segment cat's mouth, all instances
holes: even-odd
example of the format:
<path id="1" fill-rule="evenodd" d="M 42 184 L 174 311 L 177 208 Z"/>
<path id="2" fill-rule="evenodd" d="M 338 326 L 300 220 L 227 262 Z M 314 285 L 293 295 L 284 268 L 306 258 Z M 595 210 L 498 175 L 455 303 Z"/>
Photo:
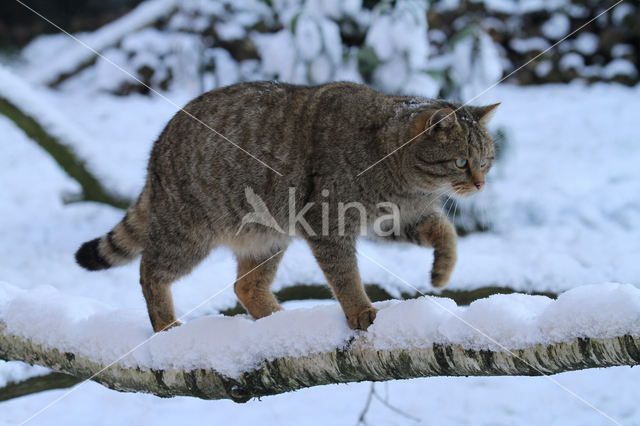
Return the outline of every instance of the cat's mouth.
<path id="1" fill-rule="evenodd" d="M 467 198 L 473 195 L 482 191 L 484 186 L 479 187 L 474 184 L 453 184 L 452 187 L 452 191 L 454 194 L 463 198 Z"/>

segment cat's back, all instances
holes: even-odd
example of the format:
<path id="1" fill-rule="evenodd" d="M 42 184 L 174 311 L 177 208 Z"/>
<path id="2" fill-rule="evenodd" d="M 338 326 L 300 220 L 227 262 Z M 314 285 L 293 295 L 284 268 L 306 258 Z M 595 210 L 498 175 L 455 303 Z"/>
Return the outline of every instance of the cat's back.
<path id="1" fill-rule="evenodd" d="M 359 124 L 353 121 L 358 120 L 362 123 L 381 114 L 381 104 L 390 98 L 366 86 L 349 82 L 337 82 L 316 86 L 304 86 L 272 81 L 241 83 L 213 90 L 203 94 L 187 104 L 172 120 L 180 122 L 186 118 L 191 119 L 190 127 L 198 125 L 203 128 L 211 127 L 226 130 L 225 136 L 230 138 L 235 134 L 255 137 L 266 131 L 273 135 L 273 131 L 289 127 L 294 133 L 286 136 L 298 136 L 313 127 L 317 129 L 325 127 L 341 131 L 341 126 Z"/>
<path id="2" fill-rule="evenodd" d="M 356 132 L 375 129 L 370 126 L 381 122 L 381 105 L 388 97 L 365 86 L 347 82 L 330 83 L 319 86 L 301 86 L 271 81 L 262 81 L 237 84 L 213 90 L 201 95 L 190 102 L 172 118 L 154 146 L 152 157 L 164 156 L 179 159 L 192 156 L 187 154 L 199 151 L 202 158 L 223 157 L 228 161 L 241 165 L 251 165 L 258 158 L 276 170 L 282 169 L 286 172 L 292 172 L 317 148 L 324 145 L 335 145 L 330 148 L 340 149 L 343 140 L 353 140 Z"/>

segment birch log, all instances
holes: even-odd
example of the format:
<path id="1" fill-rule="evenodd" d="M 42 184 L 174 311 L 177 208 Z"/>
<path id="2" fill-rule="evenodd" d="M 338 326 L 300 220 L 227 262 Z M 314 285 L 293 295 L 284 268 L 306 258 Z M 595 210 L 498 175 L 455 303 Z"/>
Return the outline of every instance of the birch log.
<path id="1" fill-rule="evenodd" d="M 466 349 L 458 345 L 446 346 L 435 344 L 420 348 L 399 348 L 391 350 L 376 350 L 365 346 L 356 338 L 348 348 L 329 352 L 311 354 L 301 357 L 266 360 L 256 369 L 234 379 L 226 377 L 211 369 L 200 369 L 189 371 L 175 369 L 159 370 L 147 370 L 139 368 L 127 368 L 117 364 L 108 367 L 75 354 L 46 348 L 25 338 L 8 335 L 4 323 L 0 322 L 0 359 L 17 360 L 46 367 L 84 379 L 90 379 L 117 391 L 150 393 L 161 397 L 190 396 L 206 399 L 230 399 L 237 402 L 245 402 L 251 398 L 279 394 L 303 388 L 334 383 L 344 383 L 364 381 L 382 381 L 437 376 L 493 376 L 506 375 L 529 376 L 548 375 L 581 369 L 640 364 L 640 338 L 627 335 L 603 339 L 582 338 L 567 342 L 534 346 L 509 352 Z"/>

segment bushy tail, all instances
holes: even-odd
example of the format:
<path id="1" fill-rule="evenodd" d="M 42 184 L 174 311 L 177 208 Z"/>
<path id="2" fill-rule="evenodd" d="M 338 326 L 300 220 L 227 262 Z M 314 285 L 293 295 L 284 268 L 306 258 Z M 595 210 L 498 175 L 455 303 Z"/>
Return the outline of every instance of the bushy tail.
<path id="1" fill-rule="evenodd" d="M 122 265 L 133 261 L 142 251 L 142 241 L 146 232 L 148 205 L 144 190 L 136 202 L 127 212 L 124 218 L 112 230 L 102 237 L 86 242 L 79 248 L 75 255 L 75 259 L 79 265 L 91 271 L 107 269 L 113 266 Z"/>

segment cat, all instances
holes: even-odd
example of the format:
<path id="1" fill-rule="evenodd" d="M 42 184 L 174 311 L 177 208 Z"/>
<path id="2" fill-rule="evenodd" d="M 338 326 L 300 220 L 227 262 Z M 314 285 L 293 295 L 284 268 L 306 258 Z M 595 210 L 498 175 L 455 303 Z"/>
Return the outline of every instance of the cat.
<path id="1" fill-rule="evenodd" d="M 191 101 L 170 120 L 155 143 L 150 156 L 145 187 L 119 224 L 105 235 L 83 244 L 75 255 L 78 264 L 89 270 L 99 270 L 130 262 L 141 254 L 140 282 L 155 333 L 180 324 L 176 318 L 170 287 L 174 281 L 190 272 L 216 246 L 229 246 L 236 256 L 238 278 L 233 287 L 240 302 L 253 318 L 261 318 L 281 309 L 270 288 L 284 251 L 294 236 L 305 239 L 342 308 L 349 326 L 354 329 L 368 329 L 377 314 L 363 288 L 356 259 L 356 238 L 372 227 L 361 225 L 396 211 L 394 233 L 380 227 L 377 237 L 435 248 L 430 280 L 435 288 L 446 286 L 456 261 L 456 231 L 437 202 L 443 194 L 468 196 L 481 190 L 494 159 L 494 144 L 485 126 L 498 104 L 480 107 L 465 106 L 449 101 L 386 95 L 356 83 L 340 82 L 311 87 L 274 82 L 242 83 L 210 91 Z M 271 216 L 271 222 L 245 220 L 258 206 Z M 384 203 L 396 209 L 378 207 Z"/>

